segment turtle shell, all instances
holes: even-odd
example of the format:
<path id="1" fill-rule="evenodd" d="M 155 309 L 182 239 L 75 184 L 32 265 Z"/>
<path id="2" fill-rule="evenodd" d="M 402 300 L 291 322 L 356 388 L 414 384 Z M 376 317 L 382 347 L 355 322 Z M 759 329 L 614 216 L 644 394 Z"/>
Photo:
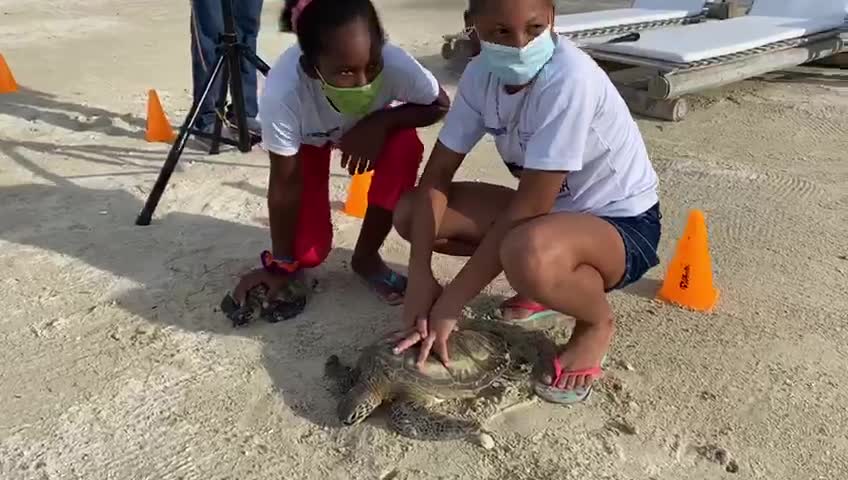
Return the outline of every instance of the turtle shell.
<path id="1" fill-rule="evenodd" d="M 395 389 L 403 390 L 409 387 L 438 396 L 451 397 L 478 391 L 490 385 L 496 379 L 500 377 L 509 366 L 510 360 L 507 342 L 500 336 L 491 332 L 468 330 L 461 330 L 452 334 L 448 342 L 450 365 L 448 369 L 433 353 L 420 369 L 416 363 L 419 352 L 418 346 L 409 349 L 402 354 L 396 355 L 390 350 L 394 342 L 385 344 L 378 352 L 385 375 L 394 383 Z"/>

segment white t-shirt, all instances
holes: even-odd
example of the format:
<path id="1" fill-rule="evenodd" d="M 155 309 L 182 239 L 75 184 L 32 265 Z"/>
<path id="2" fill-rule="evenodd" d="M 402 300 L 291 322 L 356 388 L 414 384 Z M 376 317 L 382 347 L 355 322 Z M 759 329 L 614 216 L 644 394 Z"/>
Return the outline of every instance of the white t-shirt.
<path id="1" fill-rule="evenodd" d="M 361 117 L 344 116 L 332 107 L 322 90 L 320 81 L 305 74 L 300 65 L 301 50 L 297 44 L 282 53 L 269 72 L 259 104 L 259 113 L 262 129 L 263 145 L 266 150 L 284 156 L 296 155 L 302 143 L 321 147 L 328 142 L 337 143 L 343 134 L 353 126 Z M 395 102 L 429 105 L 437 99 L 440 87 L 435 77 L 409 54 L 397 46 L 386 44 L 383 49 L 383 83 L 370 111 L 380 110 Z"/>
<path id="2" fill-rule="evenodd" d="M 590 213 L 599 216 L 622 217 L 639 215 L 658 202 L 658 179 L 649 159 L 641 134 L 624 101 L 607 76 L 593 60 L 568 40 L 560 37 L 554 54 L 531 85 L 514 94 L 508 94 L 499 80 L 487 71 L 485 64 L 476 58 L 469 63 L 460 80 L 458 91 L 439 135 L 441 143 L 457 153 L 468 153 L 486 132 L 493 136 L 499 153 L 509 169 L 518 178 L 523 169 L 569 172 L 554 206 L 555 211 Z"/>

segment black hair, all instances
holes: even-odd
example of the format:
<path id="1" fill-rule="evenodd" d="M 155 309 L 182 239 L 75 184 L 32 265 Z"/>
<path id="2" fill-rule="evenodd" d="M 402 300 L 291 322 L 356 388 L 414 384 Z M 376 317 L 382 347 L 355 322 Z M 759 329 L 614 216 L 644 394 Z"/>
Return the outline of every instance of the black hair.
<path id="1" fill-rule="evenodd" d="M 472 16 L 478 14 L 485 9 L 486 4 L 488 0 L 469 0 L 468 15 Z M 551 0 L 552 7 L 554 4 L 553 0 Z"/>
<path id="2" fill-rule="evenodd" d="M 473 16 L 481 12 L 485 6 L 486 0 L 469 0 L 469 6 L 467 11 L 469 15 Z"/>
<path id="3" fill-rule="evenodd" d="M 382 45 L 385 41 L 385 33 L 377 12 L 371 0 L 313 0 L 300 12 L 296 26 L 292 24 L 292 13 L 299 0 L 286 0 L 279 22 L 281 31 L 288 32 L 295 32 L 301 49 L 306 59 L 313 65 L 317 65 L 317 58 L 325 48 L 324 41 L 329 31 L 336 29 L 358 18 L 364 19 L 368 24 L 374 41 Z"/>

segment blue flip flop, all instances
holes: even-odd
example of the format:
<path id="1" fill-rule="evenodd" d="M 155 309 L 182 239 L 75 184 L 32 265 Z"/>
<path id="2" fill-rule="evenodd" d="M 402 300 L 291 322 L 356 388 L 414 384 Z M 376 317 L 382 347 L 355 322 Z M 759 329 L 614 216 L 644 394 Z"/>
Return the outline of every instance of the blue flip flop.
<path id="1" fill-rule="evenodd" d="M 377 293 L 381 300 L 392 306 L 400 305 L 403 303 L 408 281 L 406 277 L 391 270 L 388 270 L 388 273 L 384 272 L 375 274 L 363 279 L 369 287 Z M 392 293 L 400 295 L 396 300 L 390 300 L 389 297 Z"/>

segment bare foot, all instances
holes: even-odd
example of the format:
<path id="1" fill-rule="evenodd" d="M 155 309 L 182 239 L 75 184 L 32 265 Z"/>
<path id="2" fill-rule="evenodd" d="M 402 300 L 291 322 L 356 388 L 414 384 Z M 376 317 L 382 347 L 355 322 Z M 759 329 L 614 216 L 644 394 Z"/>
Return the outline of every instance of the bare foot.
<path id="1" fill-rule="evenodd" d="M 403 302 L 407 281 L 406 277 L 391 270 L 383 261 L 379 255 L 375 255 L 368 257 L 354 257 L 351 262 L 352 269 L 361 277 L 374 289 L 383 301 L 390 305 L 398 305 Z"/>
<path id="2" fill-rule="evenodd" d="M 577 322 L 571 337 L 560 354 L 559 359 L 563 372 L 587 370 L 599 367 L 610 345 L 615 330 L 614 323 L 611 321 L 596 325 L 583 322 Z M 588 388 L 597 377 L 592 375 L 562 375 L 555 387 L 567 390 L 578 388 Z M 553 377 L 543 379 L 544 383 L 550 385 L 553 381 Z"/>

